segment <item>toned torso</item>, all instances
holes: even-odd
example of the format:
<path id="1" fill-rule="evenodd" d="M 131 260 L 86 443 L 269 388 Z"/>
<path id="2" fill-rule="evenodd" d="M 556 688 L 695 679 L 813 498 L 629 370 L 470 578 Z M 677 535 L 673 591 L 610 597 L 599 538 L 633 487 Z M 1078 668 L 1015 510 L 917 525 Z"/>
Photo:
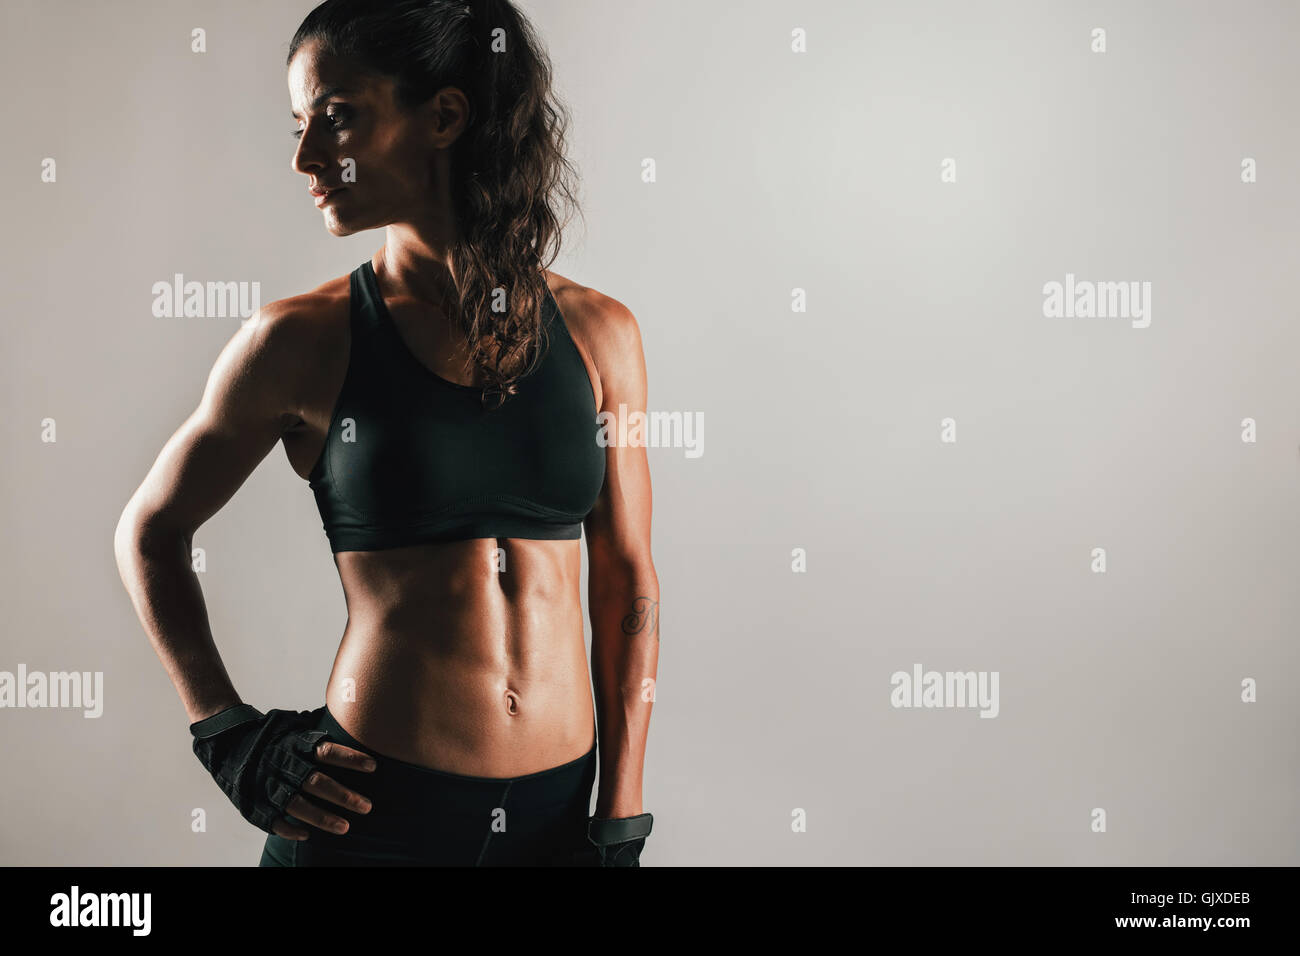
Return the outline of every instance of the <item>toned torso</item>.
<path id="1" fill-rule="evenodd" d="M 470 776 L 509 777 L 545 770 L 585 755 L 595 743 L 594 715 L 580 595 L 580 540 L 491 539 L 433 543 L 372 552 L 338 552 L 335 557 L 349 616 L 326 690 L 328 708 L 345 730 L 377 753 L 418 765 Z M 349 350 L 349 281 L 345 275 L 294 301 L 311 315 L 311 347 L 305 351 L 301 409 L 281 439 L 293 470 L 305 480 L 324 448 L 331 415 L 346 373 Z M 386 304 L 408 348 L 429 370 L 466 385 L 464 344 L 455 345 L 446 319 L 417 302 L 392 297 L 381 273 L 380 282 Z M 598 409 L 601 399 L 599 376 L 580 334 L 590 291 L 551 272 L 546 278 L 590 376 Z"/>

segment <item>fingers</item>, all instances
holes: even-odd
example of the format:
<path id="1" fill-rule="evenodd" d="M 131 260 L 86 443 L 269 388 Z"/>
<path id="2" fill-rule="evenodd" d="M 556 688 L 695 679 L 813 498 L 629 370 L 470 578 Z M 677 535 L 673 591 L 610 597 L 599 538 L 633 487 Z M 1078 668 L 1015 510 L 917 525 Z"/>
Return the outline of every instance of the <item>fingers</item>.
<path id="1" fill-rule="evenodd" d="M 372 807 L 371 801 L 364 796 L 344 786 L 320 771 L 313 771 L 303 782 L 302 792 L 327 800 L 344 808 L 362 814 L 369 813 Z M 286 813 L 297 819 L 321 829 L 340 834 L 348 832 L 349 824 L 345 819 L 324 809 L 304 799 L 302 795 L 295 795 L 286 806 Z M 273 832 L 288 839 L 307 839 L 309 831 L 294 825 L 282 818 L 273 824 Z"/>
<path id="2" fill-rule="evenodd" d="M 276 821 L 272 825 L 272 832 L 284 838 L 292 840 L 305 840 L 309 836 L 308 831 L 303 828 L 292 825 L 285 820 L 281 819 Z"/>
<path id="3" fill-rule="evenodd" d="M 303 782 L 302 791 L 356 813 L 369 813 L 373 804 L 368 798 L 344 786 L 321 771 L 313 771 Z M 316 828 L 339 834 L 346 833 L 349 827 L 347 820 L 308 801 L 300 794 L 293 796 L 284 811 L 297 820 Z M 315 746 L 315 757 L 319 762 L 364 772 L 373 772 L 376 768 L 376 761 L 368 754 L 332 741 L 325 740 Z M 273 832 L 288 839 L 307 840 L 310 831 L 281 818 L 273 824 Z"/>
<path id="4" fill-rule="evenodd" d="M 368 813 L 372 805 L 368 798 L 344 786 L 320 771 L 313 771 L 304 782 L 302 791 L 358 813 Z"/>
<path id="5" fill-rule="evenodd" d="M 370 773 L 376 769 L 376 764 L 373 758 L 367 754 L 336 742 L 326 740 L 318 744 L 315 749 L 316 760 L 325 763 Z"/>
<path id="6" fill-rule="evenodd" d="M 286 812 L 299 820 L 323 830 L 338 834 L 342 834 L 347 832 L 349 825 L 346 820 L 311 803 L 299 795 L 295 795 L 287 805 Z"/>

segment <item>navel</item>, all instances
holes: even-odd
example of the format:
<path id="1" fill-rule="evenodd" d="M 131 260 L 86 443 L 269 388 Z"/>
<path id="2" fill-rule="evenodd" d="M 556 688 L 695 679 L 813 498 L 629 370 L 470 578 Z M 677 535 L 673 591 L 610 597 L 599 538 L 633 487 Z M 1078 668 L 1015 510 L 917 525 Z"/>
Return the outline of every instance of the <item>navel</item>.
<path id="1" fill-rule="evenodd" d="M 520 700 L 518 695 L 512 690 L 506 690 L 505 695 L 506 709 L 508 714 L 512 716 L 518 715 L 520 708 Z"/>

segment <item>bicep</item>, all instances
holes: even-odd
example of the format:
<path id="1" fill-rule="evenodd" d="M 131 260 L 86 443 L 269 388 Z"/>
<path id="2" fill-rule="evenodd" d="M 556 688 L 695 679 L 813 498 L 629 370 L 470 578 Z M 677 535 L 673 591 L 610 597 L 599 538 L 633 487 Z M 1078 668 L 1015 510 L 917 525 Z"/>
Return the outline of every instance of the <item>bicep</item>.
<path id="1" fill-rule="evenodd" d="M 604 485 L 585 527 L 593 566 L 612 562 L 631 563 L 649 559 L 652 494 L 647 452 L 644 444 L 621 444 L 614 440 L 605 448 L 606 468 Z M 645 416 L 647 400 L 647 377 L 639 329 L 634 318 L 626 308 L 616 303 L 607 322 L 602 325 L 593 352 L 602 385 L 602 409 L 607 434 L 613 439 L 629 433 L 630 429 L 621 427 L 620 417 L 625 421 L 635 415 Z"/>
<path id="2" fill-rule="evenodd" d="M 199 406 L 169 438 L 127 508 L 137 523 L 159 530 L 192 533 L 224 505 L 275 446 L 291 418 L 285 407 L 286 378 L 278 335 L 266 315 L 259 313 L 245 322 L 221 351 L 210 373 Z"/>

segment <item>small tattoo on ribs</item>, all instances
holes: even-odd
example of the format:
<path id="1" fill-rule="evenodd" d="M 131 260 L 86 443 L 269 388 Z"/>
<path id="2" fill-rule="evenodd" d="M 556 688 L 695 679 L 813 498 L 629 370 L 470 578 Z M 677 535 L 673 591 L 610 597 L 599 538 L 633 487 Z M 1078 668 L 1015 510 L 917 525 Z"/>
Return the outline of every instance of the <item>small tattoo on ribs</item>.
<path id="1" fill-rule="evenodd" d="M 657 628 L 658 606 L 659 602 L 647 596 L 634 599 L 632 612 L 622 619 L 622 630 L 626 635 L 651 634 L 658 638 Z"/>

